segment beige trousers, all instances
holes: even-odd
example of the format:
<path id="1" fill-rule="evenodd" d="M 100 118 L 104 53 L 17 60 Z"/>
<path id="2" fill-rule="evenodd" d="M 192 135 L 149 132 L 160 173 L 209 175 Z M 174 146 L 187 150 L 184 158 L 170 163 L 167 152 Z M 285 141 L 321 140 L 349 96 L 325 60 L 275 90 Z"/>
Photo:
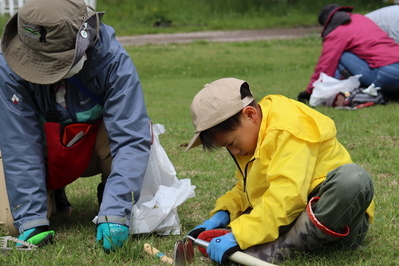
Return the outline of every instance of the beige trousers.
<path id="1" fill-rule="evenodd" d="M 88 167 L 82 177 L 89 177 L 102 173 L 102 183 L 107 179 L 111 171 L 112 155 L 111 157 L 108 136 L 105 126 L 102 122 L 99 128 L 92 157 Z M 18 231 L 13 224 L 14 220 L 11 212 L 6 187 L 1 152 L 0 155 L 0 230 L 4 231 L 6 235 L 18 236 Z M 54 191 L 48 191 L 47 205 L 48 207 L 47 218 L 56 213 L 55 201 L 54 196 Z"/>

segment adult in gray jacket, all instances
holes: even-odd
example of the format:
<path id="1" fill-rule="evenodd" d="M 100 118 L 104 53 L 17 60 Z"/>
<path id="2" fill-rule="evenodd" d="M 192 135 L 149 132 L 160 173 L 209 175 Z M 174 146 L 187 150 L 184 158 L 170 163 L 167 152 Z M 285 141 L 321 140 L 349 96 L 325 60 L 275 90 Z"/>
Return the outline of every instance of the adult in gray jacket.
<path id="1" fill-rule="evenodd" d="M 19 231 L 19 239 L 40 245 L 50 242 L 55 231 L 49 231 L 48 206 L 47 201 L 49 189 L 61 188 L 81 176 L 91 176 L 101 173 L 105 185 L 97 221 L 97 241 L 102 243 L 104 249 L 108 251 L 123 245 L 128 236 L 128 227 L 133 203 L 138 201 L 150 150 L 150 123 L 147 113 L 140 81 L 134 65 L 127 53 L 116 39 L 113 28 L 100 22 L 103 12 L 90 12 L 83 0 L 29 0 L 6 25 L 3 33 L 0 60 L 0 142 L 6 187 L 14 225 Z"/>
<path id="2" fill-rule="evenodd" d="M 364 15 L 374 21 L 377 25 L 387 33 L 395 42 L 399 44 L 399 5 L 391 5 L 376 10 Z"/>

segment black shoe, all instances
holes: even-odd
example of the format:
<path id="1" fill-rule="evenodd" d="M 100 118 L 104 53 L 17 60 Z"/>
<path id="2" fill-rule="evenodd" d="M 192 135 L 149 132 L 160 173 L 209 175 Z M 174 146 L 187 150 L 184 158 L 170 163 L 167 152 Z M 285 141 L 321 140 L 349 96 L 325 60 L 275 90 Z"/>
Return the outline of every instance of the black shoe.
<path id="1" fill-rule="evenodd" d="M 73 214 L 72 213 L 72 206 L 69 201 L 66 195 L 65 188 L 66 187 L 64 187 L 54 191 L 55 202 L 56 206 L 57 213 L 69 215 Z"/>
<path id="2" fill-rule="evenodd" d="M 103 195 L 105 187 L 105 183 L 101 182 L 103 183 L 99 183 L 99 185 L 97 187 L 97 195 L 99 207 L 101 205 L 103 197 Z"/>
<path id="3" fill-rule="evenodd" d="M 307 103 L 310 99 L 311 93 L 310 95 L 307 91 L 303 91 L 299 93 L 297 97 L 298 101 L 302 102 L 303 103 Z"/>
<path id="4" fill-rule="evenodd" d="M 350 70 L 344 69 L 340 71 L 341 79 L 347 79 L 352 76 L 353 76 L 351 72 L 348 71 Z"/>

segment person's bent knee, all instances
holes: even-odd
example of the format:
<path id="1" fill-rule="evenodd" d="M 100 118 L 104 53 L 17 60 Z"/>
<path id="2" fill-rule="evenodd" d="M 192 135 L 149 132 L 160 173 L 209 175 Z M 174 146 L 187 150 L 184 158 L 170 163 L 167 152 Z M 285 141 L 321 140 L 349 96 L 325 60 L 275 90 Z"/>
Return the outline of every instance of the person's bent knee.
<path id="1" fill-rule="evenodd" d="M 343 187 L 343 189 L 348 188 L 352 190 L 358 187 L 361 189 L 368 185 L 372 185 L 371 178 L 367 171 L 362 167 L 358 165 L 354 164 L 346 164 L 339 167 L 328 174 L 327 179 L 329 178 L 329 175 L 334 175 L 333 179 L 340 179 L 337 183 Z"/>
<path id="2" fill-rule="evenodd" d="M 359 195 L 359 193 L 363 195 L 367 201 L 371 201 L 373 197 L 374 193 L 374 189 L 372 181 L 370 176 L 366 170 L 362 167 L 355 164 L 345 164 L 330 172 L 327 177 L 327 180 L 334 180 L 335 191 L 339 191 L 339 195 L 341 200 L 345 200 L 351 201 L 353 197 Z"/>

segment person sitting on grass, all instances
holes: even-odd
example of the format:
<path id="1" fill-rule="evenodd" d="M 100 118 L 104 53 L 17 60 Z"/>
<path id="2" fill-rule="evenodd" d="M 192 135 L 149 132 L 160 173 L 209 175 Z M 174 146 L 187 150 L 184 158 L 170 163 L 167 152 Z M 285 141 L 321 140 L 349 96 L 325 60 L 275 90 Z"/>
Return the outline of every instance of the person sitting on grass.
<path id="1" fill-rule="evenodd" d="M 216 237 L 212 239 L 206 251 L 210 258 L 220 264 L 224 264 L 230 255 L 237 251 L 242 251 L 267 262 L 278 263 L 292 257 L 298 252 L 312 252 L 325 245 L 332 245 L 351 249 L 360 245 L 365 237 L 370 224 L 373 220 L 374 206 L 373 196 L 374 192 L 372 181 L 366 170 L 353 162 L 348 152 L 335 137 L 337 132 L 334 122 L 326 116 L 300 102 L 278 95 L 268 95 L 257 104 L 247 82 L 234 78 L 223 78 L 206 85 L 194 98 L 190 107 L 195 133 L 186 151 L 200 145 L 207 151 L 222 147 L 226 147 L 235 164 L 237 182 L 233 188 L 218 199 L 209 219 L 197 226 L 187 234 L 192 237 L 204 239 L 207 233 L 216 228 L 228 228 L 228 230 L 216 231 Z"/>
<path id="2" fill-rule="evenodd" d="M 362 88 L 366 88 L 373 84 L 377 87 L 381 87 L 381 92 L 383 96 L 389 99 L 399 99 L 399 45 L 391 38 L 375 23 L 369 18 L 361 14 L 351 13 L 354 7 L 342 6 L 335 4 L 330 4 L 323 7 L 320 11 L 318 17 L 319 24 L 323 26 L 321 34 L 323 47 L 316 66 L 305 91 L 300 92 L 297 97 L 298 101 L 307 102 L 309 100 L 314 88 L 313 83 L 319 79 L 321 73 L 339 79 L 345 79 L 350 76 L 361 75 L 359 79 Z"/>

